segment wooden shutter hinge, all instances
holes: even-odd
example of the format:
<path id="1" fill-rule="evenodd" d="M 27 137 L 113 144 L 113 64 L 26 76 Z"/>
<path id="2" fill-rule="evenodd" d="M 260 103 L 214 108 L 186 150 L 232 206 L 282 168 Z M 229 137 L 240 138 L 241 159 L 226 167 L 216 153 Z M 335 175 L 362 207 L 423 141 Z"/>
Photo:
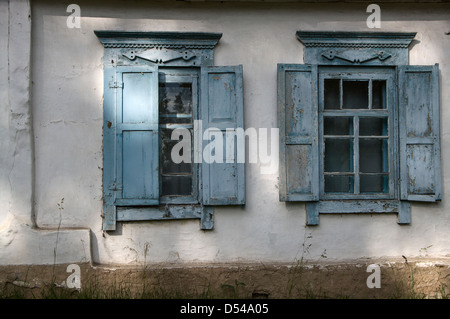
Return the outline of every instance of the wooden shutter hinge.
<path id="1" fill-rule="evenodd" d="M 123 82 L 110 81 L 109 84 L 109 88 L 123 88 Z"/>
<path id="2" fill-rule="evenodd" d="M 121 184 L 114 182 L 115 183 L 111 183 L 108 188 L 109 190 L 118 191 L 123 190 L 123 188 Z"/>

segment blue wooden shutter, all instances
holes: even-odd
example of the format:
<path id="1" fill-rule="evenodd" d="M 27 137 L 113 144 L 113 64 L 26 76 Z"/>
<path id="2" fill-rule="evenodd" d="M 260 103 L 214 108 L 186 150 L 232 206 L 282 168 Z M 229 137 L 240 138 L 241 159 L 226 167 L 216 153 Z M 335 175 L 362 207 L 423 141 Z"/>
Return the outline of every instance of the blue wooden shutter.
<path id="1" fill-rule="evenodd" d="M 280 179 L 279 192 L 281 201 L 319 201 L 319 159 L 318 136 L 318 123 L 317 66 L 309 65 L 278 64 L 278 117 L 280 132 Z"/>
<path id="2" fill-rule="evenodd" d="M 399 66 L 399 122 L 400 144 L 400 195 L 401 200 L 420 201 L 434 201 L 441 200 L 441 178 L 440 155 L 440 122 L 439 99 L 439 72 L 438 65 L 432 66 Z"/>
<path id="3" fill-rule="evenodd" d="M 208 129 L 217 129 L 216 132 L 222 136 L 223 144 L 223 156 L 222 163 L 214 162 L 209 164 L 203 157 L 202 162 L 202 192 L 203 204 L 208 205 L 240 205 L 245 204 L 245 180 L 244 163 L 238 162 L 237 149 L 237 142 L 232 150 L 233 154 L 227 154 L 226 149 L 226 129 L 244 128 L 243 103 L 243 69 L 240 64 L 239 66 L 218 66 L 202 67 L 201 72 L 201 115 L 203 132 Z M 204 139 L 202 150 L 212 141 Z"/>
<path id="4" fill-rule="evenodd" d="M 105 201 L 103 230 L 115 230 L 116 206 L 132 206 L 155 205 L 159 204 L 159 154 L 158 131 L 158 70 L 156 66 L 139 67 L 135 66 L 119 66 L 114 77 L 106 77 L 105 88 L 104 119 L 104 195 Z"/>

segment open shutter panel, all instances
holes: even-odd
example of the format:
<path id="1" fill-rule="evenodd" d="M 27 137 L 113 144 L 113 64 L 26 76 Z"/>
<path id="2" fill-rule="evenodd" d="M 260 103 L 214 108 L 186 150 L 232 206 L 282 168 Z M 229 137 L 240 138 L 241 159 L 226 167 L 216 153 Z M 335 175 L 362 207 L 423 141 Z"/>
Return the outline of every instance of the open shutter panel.
<path id="1" fill-rule="evenodd" d="M 220 66 L 202 67 L 201 72 L 201 113 L 203 138 L 202 179 L 202 189 L 203 205 L 240 205 L 245 204 L 245 182 L 244 161 L 238 160 L 237 143 L 236 139 L 232 145 L 226 143 L 226 131 L 244 127 L 243 106 L 243 67 L 239 66 Z M 218 149 L 213 149 L 212 145 L 222 148 L 222 157 L 218 158 Z M 223 143 L 213 143 L 214 138 L 222 139 Z M 204 133 L 208 129 L 208 133 Z"/>
<path id="2" fill-rule="evenodd" d="M 437 201 L 441 199 L 440 139 L 439 84 L 439 72 L 438 65 L 433 66 L 399 66 L 399 117 L 400 139 L 400 170 L 401 178 L 400 185 L 401 199 L 413 201 Z"/>
<path id="3" fill-rule="evenodd" d="M 278 108 L 280 135 L 280 182 L 279 189 L 281 201 L 319 201 L 319 163 L 318 130 L 317 77 L 317 66 L 309 65 L 301 65 L 279 64 L 278 69 Z"/>
<path id="4" fill-rule="evenodd" d="M 159 176 L 158 99 L 158 69 L 155 65 L 145 67 L 118 67 L 117 79 L 119 88 L 117 92 L 116 133 L 117 150 L 116 155 L 116 189 L 115 206 L 157 205 L 159 201 Z"/>
<path id="5" fill-rule="evenodd" d="M 142 67 L 120 66 L 115 69 L 105 69 L 105 76 L 103 144 L 104 150 L 103 184 L 104 190 L 103 230 L 116 230 L 116 206 L 154 205 L 159 203 L 158 144 L 158 68 L 151 66 Z"/>

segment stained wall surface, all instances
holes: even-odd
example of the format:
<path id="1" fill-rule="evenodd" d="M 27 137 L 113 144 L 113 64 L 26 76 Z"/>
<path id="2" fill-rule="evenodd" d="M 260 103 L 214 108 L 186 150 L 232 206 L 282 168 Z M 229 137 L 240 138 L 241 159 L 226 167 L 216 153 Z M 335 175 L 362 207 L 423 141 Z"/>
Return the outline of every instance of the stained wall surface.
<path id="1" fill-rule="evenodd" d="M 382 4 L 382 29 L 367 29 L 366 4 L 248 3 L 116 1 L 76 1 L 81 9 L 81 28 L 67 28 L 66 4 L 37 0 L 31 4 L 31 101 L 34 160 L 33 197 L 33 218 L 38 228 L 55 230 L 59 227 L 69 234 L 73 228 L 86 230 L 74 240 L 67 234 L 67 246 L 76 245 L 75 251 L 86 249 L 88 253 L 74 253 L 72 260 L 84 257 L 99 263 L 112 263 L 161 262 L 232 262 L 237 261 L 290 262 L 300 258 L 338 260 L 377 257 L 419 256 L 450 257 L 449 178 L 449 142 L 450 98 L 448 88 L 450 84 L 449 52 L 450 48 L 450 6 L 446 4 Z M 245 127 L 277 128 L 277 63 L 303 63 L 303 45 L 294 37 L 297 30 L 385 31 L 418 32 L 410 48 L 410 65 L 440 65 L 443 198 L 441 203 L 412 204 L 412 224 L 399 226 L 396 214 L 342 214 L 320 215 L 320 225 L 312 227 L 305 226 L 306 216 L 304 204 L 286 203 L 278 201 L 278 170 L 267 170 L 259 163 L 246 165 L 246 207 L 215 208 L 213 231 L 201 231 L 198 220 L 119 223 L 116 232 L 102 233 L 102 189 L 103 47 L 93 30 L 219 32 L 224 34 L 215 50 L 215 65 L 244 65 L 244 107 Z M 37 249 L 49 249 L 54 246 L 54 237 L 50 236 Z M 1 105 L 0 134 L 4 134 L 4 116 L 9 111 Z M 5 204 L 1 202 L 0 223 L 7 219 Z M 0 202 L 8 201 L 7 186 L 0 191 Z M 0 172 L 1 183 L 5 182 L 8 171 L 2 168 Z M 4 69 L 6 60 L 0 51 L 0 69 Z M 5 100 L 8 91 L 1 89 L 0 100 Z M 0 83 L 8 82 L 0 72 Z M 28 254 L 24 248 L 14 254 L 22 254 Z M 0 156 L 7 162 L 9 158 L 3 152 Z M 7 37 L 1 29 L 0 37 Z M 0 139 L 0 147 L 7 143 Z M 20 232 L 13 241 L 20 238 Z"/>

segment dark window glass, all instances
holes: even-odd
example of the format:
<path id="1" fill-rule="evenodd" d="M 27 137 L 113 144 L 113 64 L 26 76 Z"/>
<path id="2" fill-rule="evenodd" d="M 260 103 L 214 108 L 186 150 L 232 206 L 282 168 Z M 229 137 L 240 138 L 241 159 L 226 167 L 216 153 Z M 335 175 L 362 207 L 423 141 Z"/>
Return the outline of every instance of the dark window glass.
<path id="1" fill-rule="evenodd" d="M 360 193 L 387 193 L 388 191 L 388 176 L 379 174 L 367 175 L 361 174 L 360 177 Z"/>
<path id="2" fill-rule="evenodd" d="M 359 139 L 359 164 L 360 172 L 367 173 L 376 173 L 387 172 L 387 139 Z"/>
<path id="3" fill-rule="evenodd" d="M 357 81 L 343 80 L 343 109 L 367 109 L 369 104 L 368 97 L 368 87 L 369 81 Z"/>
<path id="4" fill-rule="evenodd" d="M 386 81 L 384 80 L 374 80 L 372 83 L 372 109 L 386 109 Z"/>
<path id="5" fill-rule="evenodd" d="M 353 139 L 341 139 L 327 138 L 325 141 L 325 172 L 353 172 Z"/>
<path id="6" fill-rule="evenodd" d="M 324 117 L 324 134 L 327 135 L 353 135 L 353 118 L 351 117 Z"/>
<path id="7" fill-rule="evenodd" d="M 181 195 L 192 195 L 192 176 L 162 176 L 162 196 Z"/>
<path id="8" fill-rule="evenodd" d="M 338 79 L 325 79 L 324 82 L 324 108 L 327 109 L 340 109 L 340 80 Z"/>
<path id="9" fill-rule="evenodd" d="M 172 159 L 172 154 L 173 147 L 181 140 L 172 140 L 171 137 L 173 130 L 186 127 L 186 124 L 192 124 L 193 120 L 192 87 L 192 83 L 165 83 L 163 82 L 159 84 L 159 112 L 160 134 L 160 152 L 161 196 L 184 196 L 193 194 L 193 153 L 191 147 L 190 154 L 190 163 L 181 162 L 176 164 Z M 191 146 L 193 146 L 193 140 L 192 129 L 189 127 Z M 181 149 L 180 152 L 186 151 Z M 180 156 L 186 155 L 181 153 Z"/>
<path id="10" fill-rule="evenodd" d="M 388 134 L 387 118 L 379 118 L 373 117 L 367 118 L 361 117 L 363 118 L 359 118 L 359 136 L 387 136 Z"/>
<path id="11" fill-rule="evenodd" d="M 354 177 L 350 175 L 326 175 L 325 178 L 325 192 L 330 193 L 353 193 L 354 191 Z"/>
<path id="12" fill-rule="evenodd" d="M 176 123 L 192 123 L 192 88 L 191 83 L 159 83 L 159 108 L 160 122 L 161 124 Z"/>

